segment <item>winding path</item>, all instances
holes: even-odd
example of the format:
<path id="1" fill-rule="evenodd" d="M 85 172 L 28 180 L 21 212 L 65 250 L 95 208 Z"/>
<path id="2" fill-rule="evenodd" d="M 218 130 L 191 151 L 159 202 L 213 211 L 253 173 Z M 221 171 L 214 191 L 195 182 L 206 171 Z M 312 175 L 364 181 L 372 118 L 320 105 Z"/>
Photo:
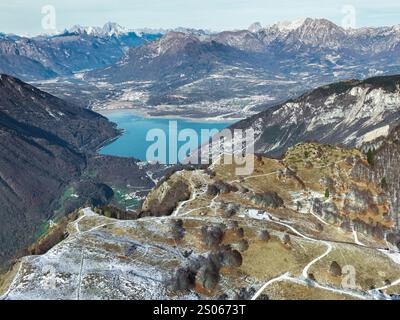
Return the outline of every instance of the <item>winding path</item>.
<path id="1" fill-rule="evenodd" d="M 289 273 L 286 273 L 270 280 L 263 285 L 254 295 L 251 299 L 252 300 L 257 300 L 257 299 L 264 291 L 267 287 L 273 283 L 278 282 L 284 280 L 288 280 L 289 278 Z"/>
<path id="2" fill-rule="evenodd" d="M 327 250 L 321 255 L 316 258 L 306 265 L 302 272 L 302 277 L 290 277 L 287 273 L 279 276 L 268 281 L 262 286 L 252 298 L 252 300 L 256 300 L 262 293 L 267 287 L 273 283 L 281 281 L 288 281 L 303 285 L 306 285 L 340 294 L 350 295 L 351 296 L 358 299 L 364 299 L 373 298 L 373 296 L 369 294 L 360 294 L 352 291 L 339 289 L 333 287 L 321 285 L 315 281 L 308 278 L 308 272 L 311 267 L 316 263 L 331 253 L 333 246 L 328 242 L 315 239 L 309 237 L 303 234 L 294 228 L 294 227 L 282 222 L 277 218 L 268 213 L 265 214 L 270 218 L 266 220 L 276 224 L 284 226 L 299 236 L 309 241 L 326 244 Z"/>
<path id="3" fill-rule="evenodd" d="M 311 261 L 303 270 L 302 274 L 305 279 L 307 279 L 309 274 L 308 272 L 312 265 L 313 265 L 331 253 L 333 247 L 330 243 L 323 241 L 324 244 L 327 245 L 327 250 L 320 256 Z"/>

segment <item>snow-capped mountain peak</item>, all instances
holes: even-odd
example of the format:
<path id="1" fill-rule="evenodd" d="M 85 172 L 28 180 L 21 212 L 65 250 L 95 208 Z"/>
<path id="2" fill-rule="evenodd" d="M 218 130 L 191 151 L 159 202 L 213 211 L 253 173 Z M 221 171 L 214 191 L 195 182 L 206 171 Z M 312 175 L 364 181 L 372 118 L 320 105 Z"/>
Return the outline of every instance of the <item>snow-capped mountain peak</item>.
<path id="1" fill-rule="evenodd" d="M 87 34 L 91 35 L 93 34 L 97 34 L 100 32 L 101 28 L 97 27 L 83 26 L 79 25 L 75 25 L 69 29 L 67 29 L 64 31 L 70 33 L 83 34 Z"/>
<path id="2" fill-rule="evenodd" d="M 273 25 L 273 27 L 276 27 L 279 31 L 284 32 L 288 32 L 293 31 L 299 28 L 305 23 L 308 18 L 300 18 L 292 21 L 285 21 L 279 22 Z"/>
<path id="3" fill-rule="evenodd" d="M 118 36 L 129 33 L 130 32 L 128 28 L 123 27 L 116 23 L 111 22 L 107 22 L 103 27 L 99 27 L 87 26 L 76 25 L 65 31 L 70 33 L 85 34 L 89 35 L 102 37 L 107 36 L 109 37 L 114 36 Z"/>
<path id="4" fill-rule="evenodd" d="M 397 33 L 400 33 L 400 24 L 396 24 L 398 25 L 394 25 L 392 28 L 393 31 Z"/>
<path id="5" fill-rule="evenodd" d="M 256 22 L 254 23 L 248 27 L 248 31 L 253 32 L 251 33 L 256 33 L 261 30 L 263 29 L 263 28 L 260 22 Z"/>
<path id="6" fill-rule="evenodd" d="M 119 36 L 119 35 L 129 33 L 129 31 L 127 28 L 123 27 L 116 23 L 112 22 L 109 22 L 105 24 L 102 29 L 104 33 L 109 34 L 107 35 L 112 36 L 114 35 Z"/>

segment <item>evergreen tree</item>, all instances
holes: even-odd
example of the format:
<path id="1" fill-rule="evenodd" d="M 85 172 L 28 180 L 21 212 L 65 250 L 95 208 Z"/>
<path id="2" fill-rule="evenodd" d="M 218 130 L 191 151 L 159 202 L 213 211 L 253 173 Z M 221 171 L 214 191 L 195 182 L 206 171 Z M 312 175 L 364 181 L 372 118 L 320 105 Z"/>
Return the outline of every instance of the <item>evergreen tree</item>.
<path id="1" fill-rule="evenodd" d="M 374 164 L 375 150 L 373 149 L 369 149 L 367 153 L 367 160 L 370 165 L 373 166 Z"/>

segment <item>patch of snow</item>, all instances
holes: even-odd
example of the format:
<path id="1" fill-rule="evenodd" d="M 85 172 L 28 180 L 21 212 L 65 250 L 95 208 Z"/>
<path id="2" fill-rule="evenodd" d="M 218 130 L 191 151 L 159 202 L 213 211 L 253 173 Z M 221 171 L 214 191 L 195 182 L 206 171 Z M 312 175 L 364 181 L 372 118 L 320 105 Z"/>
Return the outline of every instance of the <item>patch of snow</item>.
<path id="1" fill-rule="evenodd" d="M 384 136 L 382 137 L 387 137 L 389 133 L 390 129 L 390 126 L 388 125 L 381 127 L 371 131 L 361 137 L 359 142 L 358 145 L 358 146 L 363 144 L 364 143 L 373 141 L 378 138 Z"/>
<path id="2" fill-rule="evenodd" d="M 288 32 L 293 31 L 299 28 L 303 25 L 306 20 L 306 18 L 301 18 L 291 21 L 285 21 L 279 22 L 274 25 L 279 31 L 284 32 Z"/>

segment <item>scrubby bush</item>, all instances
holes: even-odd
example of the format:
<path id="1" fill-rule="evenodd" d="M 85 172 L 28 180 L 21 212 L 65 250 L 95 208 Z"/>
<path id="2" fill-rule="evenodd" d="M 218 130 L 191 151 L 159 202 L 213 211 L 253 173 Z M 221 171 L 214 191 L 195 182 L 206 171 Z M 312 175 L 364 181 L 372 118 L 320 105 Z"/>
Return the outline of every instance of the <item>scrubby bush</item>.
<path id="1" fill-rule="evenodd" d="M 243 238 L 244 236 L 244 229 L 240 227 L 241 228 L 236 228 L 235 231 L 236 236 L 240 238 Z"/>
<path id="2" fill-rule="evenodd" d="M 134 220 L 138 218 L 138 213 L 134 212 L 129 212 L 125 210 L 122 210 L 116 207 L 110 205 L 106 205 L 104 206 L 100 206 L 95 208 L 94 210 L 97 214 L 102 215 L 106 217 L 121 220 Z"/>
<path id="3" fill-rule="evenodd" d="M 275 192 L 267 192 L 263 193 L 258 193 L 252 196 L 251 199 L 254 204 L 262 206 L 268 208 L 278 208 L 283 206 L 284 202 L 282 198 Z"/>
<path id="4" fill-rule="evenodd" d="M 228 228 L 226 224 L 222 223 L 220 223 L 216 225 L 221 228 L 223 230 L 224 234 L 225 232 Z"/>
<path id="5" fill-rule="evenodd" d="M 225 194 L 231 192 L 237 192 L 238 190 L 238 188 L 220 180 L 218 180 L 212 184 L 207 186 L 207 194 L 213 196 L 215 196 L 219 194 Z"/>
<path id="6" fill-rule="evenodd" d="M 200 255 L 201 256 L 197 256 L 189 260 L 188 261 L 188 267 L 192 272 L 197 273 L 200 268 L 207 263 L 208 258 L 204 256 Z"/>
<path id="7" fill-rule="evenodd" d="M 213 184 L 212 185 L 208 185 L 207 187 L 206 194 L 210 196 L 215 196 L 219 194 L 219 191 L 217 187 Z"/>
<path id="8" fill-rule="evenodd" d="M 309 273 L 308 275 L 308 279 L 312 281 L 316 281 L 315 275 L 313 273 Z"/>
<path id="9" fill-rule="evenodd" d="M 351 223 L 350 220 L 346 219 L 341 223 L 340 228 L 341 230 L 345 232 L 350 232 L 352 231 L 351 227 Z"/>
<path id="10" fill-rule="evenodd" d="M 195 285 L 196 274 L 191 270 L 188 268 L 182 267 L 177 269 L 174 275 L 169 281 L 169 287 L 174 291 L 184 291 L 193 289 Z"/>
<path id="11" fill-rule="evenodd" d="M 194 250 L 186 250 L 181 254 L 186 258 L 188 258 L 192 255 L 193 251 Z"/>
<path id="12" fill-rule="evenodd" d="M 234 268 L 235 267 L 239 267 L 243 264 L 243 260 L 242 256 L 239 251 L 230 249 L 226 250 L 221 250 L 220 253 L 221 262 L 222 266 Z"/>
<path id="13" fill-rule="evenodd" d="M 233 216 L 239 212 L 240 206 L 236 204 L 232 203 L 229 203 L 226 207 L 224 211 L 224 216 L 228 218 L 232 217 Z"/>
<path id="14" fill-rule="evenodd" d="M 222 241 L 224 236 L 224 232 L 221 226 L 203 226 L 201 230 L 202 238 L 203 243 L 209 248 L 213 249 L 217 248 Z"/>
<path id="15" fill-rule="evenodd" d="M 181 219 L 172 219 L 170 222 L 172 226 L 176 227 L 177 228 L 183 228 L 183 220 Z"/>
<path id="16" fill-rule="evenodd" d="M 129 245 L 125 250 L 125 256 L 130 256 L 134 254 L 137 250 L 137 245 L 133 244 L 135 245 Z"/>
<path id="17" fill-rule="evenodd" d="M 386 227 L 379 223 L 375 223 L 372 219 L 367 223 L 362 220 L 356 218 L 353 222 L 354 228 L 356 231 L 364 234 L 368 236 L 372 236 L 377 238 L 381 240 L 384 239 L 384 235 L 385 233 Z"/>
<path id="18" fill-rule="evenodd" d="M 329 189 L 330 192 L 334 192 L 336 183 L 335 182 L 331 177 L 325 177 L 319 180 L 320 184 L 327 189 Z"/>
<path id="19" fill-rule="evenodd" d="M 173 240 L 174 239 L 176 241 L 182 240 L 183 239 L 185 234 L 185 230 L 183 226 L 183 221 L 180 219 L 172 220 L 171 219 L 170 226 L 170 232 Z"/>
<path id="20" fill-rule="evenodd" d="M 285 233 L 282 238 L 282 242 L 287 245 L 288 244 L 290 244 L 291 240 L 290 235 L 286 233 Z"/>
<path id="21" fill-rule="evenodd" d="M 258 240 L 263 241 L 269 241 L 270 239 L 271 238 L 269 233 L 268 230 L 261 230 L 260 232 L 259 230 L 258 236 Z"/>
<path id="22" fill-rule="evenodd" d="M 220 276 L 218 270 L 209 266 L 210 265 L 205 265 L 200 268 L 196 278 L 198 283 L 199 283 L 205 288 L 209 290 L 213 290 L 217 285 L 220 279 Z"/>
<path id="23" fill-rule="evenodd" d="M 389 213 L 387 212 L 382 215 L 382 216 L 385 222 L 386 221 L 387 222 L 391 220 L 391 217 Z"/>
<path id="24" fill-rule="evenodd" d="M 339 264 L 335 261 L 333 261 L 330 266 L 329 269 L 330 274 L 335 277 L 340 277 L 342 274 L 342 269 Z"/>
<path id="25" fill-rule="evenodd" d="M 317 223 L 316 226 L 317 231 L 322 232 L 324 229 L 323 225 L 321 223 Z"/>
<path id="26" fill-rule="evenodd" d="M 248 250 L 249 246 L 249 244 L 247 240 L 243 239 L 241 240 L 237 243 L 237 247 L 239 251 L 243 252 L 247 250 Z"/>
<path id="27" fill-rule="evenodd" d="M 367 153 L 367 159 L 368 163 L 372 166 L 374 166 L 375 162 L 375 156 L 376 152 L 375 149 L 369 149 Z"/>
<path id="28" fill-rule="evenodd" d="M 369 278 L 365 280 L 365 285 L 370 289 L 368 290 L 372 290 L 376 288 L 375 284 L 375 280 L 373 278 Z"/>
<path id="29" fill-rule="evenodd" d="M 188 265 L 177 269 L 173 277 L 168 280 L 168 286 L 175 291 L 182 291 L 192 289 L 195 285 L 195 281 L 203 287 L 209 290 L 213 290 L 217 285 L 220 279 L 220 271 L 221 267 L 237 268 L 241 266 L 243 261 L 241 254 L 237 250 L 233 250 L 230 245 L 220 245 L 211 252 L 206 255 L 208 256 L 201 255 L 188 260 Z M 217 229 L 214 227 L 203 232 L 207 233 L 207 239 L 210 239 L 210 234 L 214 234 Z"/>

